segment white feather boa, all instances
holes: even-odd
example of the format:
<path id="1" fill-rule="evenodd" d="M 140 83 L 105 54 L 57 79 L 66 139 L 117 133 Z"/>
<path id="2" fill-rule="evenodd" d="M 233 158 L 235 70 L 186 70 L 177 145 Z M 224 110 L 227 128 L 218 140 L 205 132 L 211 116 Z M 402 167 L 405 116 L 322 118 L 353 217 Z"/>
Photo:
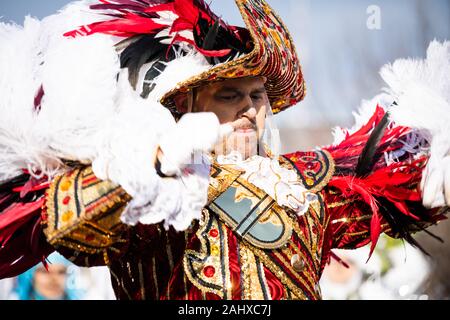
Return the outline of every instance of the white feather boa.
<path id="1" fill-rule="evenodd" d="M 157 147 L 163 137 L 167 148 L 177 148 L 176 136 L 190 137 L 189 127 L 196 126 L 199 121 L 205 124 L 202 132 L 194 134 L 196 139 L 191 147 L 185 145 L 183 150 L 191 151 L 199 145 L 198 139 L 205 137 L 202 147 L 207 148 L 220 133 L 218 119 L 213 114 L 199 114 L 193 119 L 183 121 L 194 124 L 180 129 L 168 110 L 158 102 L 162 95 L 181 81 L 206 70 L 209 66 L 201 55 L 190 54 L 168 64 L 166 71 L 155 80 L 156 86 L 148 100 L 142 99 L 129 85 L 126 72 L 121 71 L 117 53 L 114 47 L 117 39 L 104 35 L 95 35 L 71 39 L 63 37 L 63 33 L 84 24 L 101 20 L 101 16 L 90 13 L 87 0 L 71 4 L 59 13 L 39 21 L 27 17 L 23 27 L 0 23 L 0 182 L 16 176 L 26 169 L 36 176 L 46 176 L 50 179 L 68 170 L 62 160 L 73 160 L 92 165 L 95 174 L 102 179 L 108 179 L 121 185 L 133 198 L 123 216 L 123 220 L 131 224 L 139 222 L 155 223 L 166 220 L 166 227 L 173 225 L 179 230 L 187 228 L 194 219 L 199 217 L 202 206 L 206 203 L 207 187 L 204 172 L 208 171 L 209 165 L 194 171 L 191 176 L 172 180 L 169 188 L 156 173 L 152 163 Z M 162 192 L 172 192 L 171 197 L 180 197 L 181 205 L 168 205 L 156 213 L 154 209 L 164 207 Z M 42 84 L 45 93 L 41 103 L 40 111 L 35 111 L 34 98 Z M 185 184 L 187 180 L 199 187 L 189 190 Z M 167 150 L 169 154 L 177 155 L 184 159 L 187 155 Z M 169 159 L 174 163 L 179 163 L 181 159 Z"/>

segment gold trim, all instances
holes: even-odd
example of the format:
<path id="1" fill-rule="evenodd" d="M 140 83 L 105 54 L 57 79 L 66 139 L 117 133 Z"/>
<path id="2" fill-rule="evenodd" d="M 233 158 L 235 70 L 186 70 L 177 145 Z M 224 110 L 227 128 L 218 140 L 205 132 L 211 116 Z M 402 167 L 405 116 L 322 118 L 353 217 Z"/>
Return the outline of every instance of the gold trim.
<path id="1" fill-rule="evenodd" d="M 142 261 L 139 259 L 138 267 L 139 275 L 139 282 L 141 295 L 141 299 L 144 300 L 146 299 L 145 286 L 143 271 L 142 265 Z"/>
<path id="2" fill-rule="evenodd" d="M 58 176 L 52 182 L 47 192 L 45 209 L 47 214 L 46 226 L 44 232 L 49 243 L 54 246 L 61 245 L 74 250 L 90 254 L 102 254 L 105 263 L 110 264 L 107 249 L 117 242 L 127 242 L 121 237 L 124 226 L 120 221 L 120 215 L 131 197 L 122 189 L 108 181 L 102 181 L 93 187 L 83 188 L 84 179 L 93 175 L 91 166 L 74 170 L 68 174 Z M 105 202 L 87 214 L 85 202 L 101 198 Z M 79 211 L 80 217 L 74 214 L 68 215 L 66 210 Z M 58 222 L 56 219 L 55 196 L 58 206 Z M 104 198 L 100 197 L 109 192 L 113 192 Z M 84 239 L 88 235 L 92 236 L 91 240 Z M 79 208 L 77 208 L 75 201 L 78 201 Z M 57 186 L 61 187 L 58 191 Z"/>
<path id="3" fill-rule="evenodd" d="M 362 215 L 364 216 L 352 217 L 345 217 L 337 219 L 331 221 L 332 224 L 341 223 L 352 223 L 367 220 L 369 220 L 373 217 L 370 215 Z"/>
<path id="4" fill-rule="evenodd" d="M 198 252 L 194 250 L 185 250 L 183 261 L 183 266 L 185 274 L 191 283 L 203 293 L 214 293 L 224 300 L 225 296 L 224 290 L 229 299 L 232 299 L 232 284 L 230 275 L 229 264 L 228 240 L 227 229 L 215 216 L 210 215 L 207 210 L 203 210 L 203 224 L 197 230 L 196 235 L 200 242 L 200 248 Z M 208 231 L 212 229 L 207 229 L 210 220 L 211 222 L 211 228 L 222 228 L 223 239 L 220 239 L 220 235 L 214 239 L 210 239 L 213 243 L 213 245 L 218 245 L 224 251 L 218 257 L 211 253 L 210 255 L 207 254 L 208 250 L 211 252 L 211 248 L 207 244 Z M 208 262 L 200 262 L 193 274 L 188 264 L 190 257 L 195 257 Z M 215 270 L 215 274 L 210 278 L 205 278 L 202 273 L 205 266 L 213 266 Z M 199 278 L 207 283 L 211 283 L 221 288 L 220 289 L 216 289 L 204 286 L 196 279 Z M 222 278 L 222 271 L 225 271 L 225 279 Z M 216 242 L 223 241 L 223 246 Z M 222 267 L 222 254 L 224 258 Z"/>
<path id="5" fill-rule="evenodd" d="M 112 270 L 113 269 L 109 268 L 110 273 L 116 280 L 118 285 L 127 296 L 129 300 L 133 300 L 131 296 L 125 286 L 124 281 L 123 283 L 123 278 L 119 278 Z"/>
<path id="6" fill-rule="evenodd" d="M 310 151 L 319 155 L 319 159 L 316 160 L 322 162 L 324 157 L 329 162 L 328 170 L 325 175 L 321 175 L 322 181 L 315 186 L 307 190 L 307 192 L 317 194 L 325 188 L 333 177 L 335 173 L 335 162 L 332 156 L 328 151 L 320 149 L 321 150 Z M 279 157 L 279 164 L 289 170 L 300 171 L 292 164 L 298 161 L 298 159 L 291 159 L 288 157 L 283 155 Z M 308 186 L 303 184 L 303 181 L 299 178 L 297 173 L 297 182 L 301 183 L 306 189 Z"/>
<path id="7" fill-rule="evenodd" d="M 364 231 L 349 233 L 344 233 L 343 236 L 351 236 L 349 237 L 359 236 L 369 233 L 369 230 L 362 230 Z"/>
<path id="8" fill-rule="evenodd" d="M 356 202 L 356 199 L 347 199 L 347 200 L 336 202 L 332 202 L 334 203 L 327 204 L 327 208 L 330 209 L 331 209 L 343 206 L 351 203 Z"/>
<path id="9" fill-rule="evenodd" d="M 323 190 L 328 184 L 334 175 L 335 173 L 335 163 L 333 158 L 329 152 L 325 150 L 320 150 L 325 156 L 329 162 L 329 166 L 328 171 L 323 179 L 318 185 L 313 187 L 309 191 L 313 193 L 317 193 Z"/>
<path id="10" fill-rule="evenodd" d="M 315 274 L 313 270 L 312 271 L 308 262 L 308 261 L 302 253 L 298 250 L 297 254 L 303 258 L 304 266 L 301 271 L 296 271 L 292 266 L 290 262 L 292 256 L 292 252 L 287 248 L 282 249 L 282 253 L 288 257 L 287 261 L 279 252 L 275 252 L 275 254 L 287 267 L 291 273 L 296 275 L 297 279 L 306 287 L 311 291 L 315 293 L 314 286 L 317 281 L 312 278 L 310 274 Z M 301 274 L 305 275 L 310 284 L 306 283 L 304 279 L 300 277 L 300 273 Z M 295 248 L 297 246 L 291 246 Z"/>
<path id="11" fill-rule="evenodd" d="M 248 269 L 249 269 L 249 256 L 248 258 L 249 252 L 249 250 L 243 243 L 239 245 L 239 253 L 241 270 L 242 282 L 242 293 L 241 295 L 243 300 L 251 300 L 251 275 Z"/>
<path id="12" fill-rule="evenodd" d="M 264 252 L 258 248 L 252 247 L 251 249 L 255 255 L 259 257 L 263 263 L 265 267 L 266 267 L 285 285 L 297 296 L 305 300 L 308 298 L 287 276 L 281 268 L 268 258 Z"/>
<path id="13" fill-rule="evenodd" d="M 171 90 L 163 96 L 160 100 L 161 104 L 165 105 L 168 99 L 169 99 L 174 95 L 178 93 L 181 88 L 188 88 L 190 90 L 201 85 L 201 82 L 205 81 L 210 78 L 213 74 L 221 73 L 226 70 L 245 63 L 247 61 L 251 60 L 257 56 L 260 50 L 260 46 L 258 42 L 253 42 L 254 46 L 253 50 L 249 53 L 237 59 L 215 66 L 208 70 L 198 75 L 184 81 L 178 83 L 175 88 Z M 241 13 L 243 19 L 246 25 L 250 26 L 249 20 L 244 13 L 243 5 L 242 3 L 247 0 L 235 0 Z M 252 39 L 256 38 L 255 31 L 251 28 L 249 28 L 249 32 L 251 33 Z M 222 78 L 216 81 L 226 80 Z"/>
<path id="14" fill-rule="evenodd" d="M 258 274 L 258 269 L 259 267 L 256 261 L 255 255 L 253 253 L 245 244 L 241 244 L 239 248 L 239 254 L 241 258 L 241 268 L 243 275 L 243 280 L 242 282 L 243 286 L 242 291 L 244 295 L 244 300 L 264 300 L 263 287 L 264 283 L 261 283 Z M 270 292 L 268 288 L 266 289 L 270 297 Z M 263 276 L 265 280 L 265 276 L 263 275 Z"/>
<path id="15" fill-rule="evenodd" d="M 156 299 L 159 300 L 159 291 L 157 275 L 156 268 L 156 260 L 154 254 L 152 257 L 152 273 L 155 289 L 155 291 Z"/>
<path id="16" fill-rule="evenodd" d="M 302 230 L 300 228 L 297 223 L 296 224 L 294 221 L 293 226 L 294 231 L 300 240 L 302 240 L 302 241 L 305 246 L 302 246 L 302 248 L 306 249 L 309 254 L 313 260 L 315 260 L 314 257 L 311 247 L 310 241 L 307 240 L 304 235 Z"/>

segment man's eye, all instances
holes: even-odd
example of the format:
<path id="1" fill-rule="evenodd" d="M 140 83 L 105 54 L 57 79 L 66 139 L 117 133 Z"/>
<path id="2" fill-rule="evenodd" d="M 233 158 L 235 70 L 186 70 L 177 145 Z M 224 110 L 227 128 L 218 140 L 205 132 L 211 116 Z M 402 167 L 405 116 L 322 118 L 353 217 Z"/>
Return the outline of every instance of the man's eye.
<path id="1" fill-rule="evenodd" d="M 263 97 L 258 95 L 255 95 L 251 97 L 253 99 L 251 100 L 257 101 L 261 101 L 259 100 L 263 99 Z"/>
<path id="2" fill-rule="evenodd" d="M 219 99 L 223 101 L 231 101 L 237 98 L 237 95 L 227 95 L 225 96 L 219 96 Z"/>

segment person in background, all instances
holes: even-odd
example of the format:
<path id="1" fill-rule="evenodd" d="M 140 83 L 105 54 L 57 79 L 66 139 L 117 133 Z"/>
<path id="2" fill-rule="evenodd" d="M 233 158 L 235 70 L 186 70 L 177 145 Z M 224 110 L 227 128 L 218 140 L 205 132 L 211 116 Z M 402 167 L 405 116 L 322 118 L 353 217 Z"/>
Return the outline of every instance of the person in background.
<path id="1" fill-rule="evenodd" d="M 78 300 L 83 296 L 83 291 L 75 287 L 76 279 L 71 278 L 77 276 L 70 269 L 72 263 L 57 253 L 53 253 L 48 258 L 48 262 L 47 269 L 43 264 L 39 264 L 17 277 L 16 284 L 10 299 L 27 300 Z"/>

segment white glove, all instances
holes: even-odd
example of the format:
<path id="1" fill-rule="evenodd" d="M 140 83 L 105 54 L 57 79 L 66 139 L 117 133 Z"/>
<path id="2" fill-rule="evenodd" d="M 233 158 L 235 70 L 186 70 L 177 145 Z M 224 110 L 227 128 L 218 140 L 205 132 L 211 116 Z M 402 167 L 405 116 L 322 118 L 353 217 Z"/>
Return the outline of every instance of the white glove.
<path id="1" fill-rule="evenodd" d="M 429 141 L 430 145 L 429 154 L 430 156 L 422 177 L 421 186 L 423 205 L 428 208 L 435 208 L 450 205 L 450 131 L 449 127 L 450 119 L 450 104 L 439 94 L 428 87 L 415 83 L 411 83 L 398 98 L 398 107 L 394 107 L 395 113 L 395 120 L 399 119 L 406 123 L 397 122 L 420 130 L 421 134 Z"/>
<path id="2" fill-rule="evenodd" d="M 433 137 L 430 153 L 431 155 L 424 171 L 421 183 L 421 187 L 424 206 L 428 208 L 435 208 L 445 206 L 445 205 L 450 206 L 450 136 L 440 136 L 436 137 Z"/>
<path id="3" fill-rule="evenodd" d="M 427 58 L 423 60 L 404 59 L 398 60 L 391 65 L 384 66 L 381 71 L 381 75 L 389 86 L 387 90 L 399 104 L 390 110 L 391 118 L 396 124 L 418 130 L 430 144 L 429 161 L 423 173 L 421 184 L 423 203 L 425 207 L 432 208 L 450 205 L 450 82 L 450 41 L 443 42 L 433 41 L 427 51 Z"/>

